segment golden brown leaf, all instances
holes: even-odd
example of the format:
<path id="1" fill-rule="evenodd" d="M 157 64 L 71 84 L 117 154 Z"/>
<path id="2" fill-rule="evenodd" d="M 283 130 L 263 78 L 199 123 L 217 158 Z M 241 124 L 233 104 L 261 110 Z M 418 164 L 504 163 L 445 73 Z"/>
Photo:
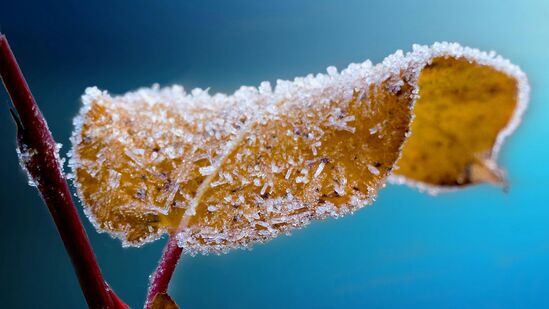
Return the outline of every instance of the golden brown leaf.
<path id="1" fill-rule="evenodd" d="M 74 140 L 73 165 L 79 194 L 86 207 L 86 211 L 98 228 L 121 238 L 129 245 L 137 245 L 166 233 L 180 231 L 180 241 L 188 252 L 222 251 L 235 246 L 245 246 L 252 242 L 266 240 L 308 223 L 312 219 L 341 216 L 367 204 L 375 196 L 398 157 L 410 123 L 412 87 L 397 74 L 382 79 L 357 69 L 338 74 L 304 78 L 291 82 L 280 81 L 274 93 L 265 84 L 259 89 L 243 88 L 231 96 L 210 96 L 196 89 L 188 96 L 178 87 L 163 89 L 144 89 L 115 98 L 96 89 L 89 89 L 84 98 L 85 104 Z M 370 128 L 379 126 L 380 132 L 371 135 Z M 365 77 L 373 79 L 369 84 L 364 82 Z M 373 68 L 365 64 L 367 72 Z"/>
<path id="2" fill-rule="evenodd" d="M 175 302 L 168 294 L 164 293 L 160 293 L 155 296 L 155 297 L 150 307 L 150 309 L 178 309 L 180 308 Z"/>
<path id="3" fill-rule="evenodd" d="M 199 89 L 187 95 L 180 87 L 143 89 L 115 98 L 94 88 L 89 88 L 83 98 L 84 106 L 76 122 L 77 129 L 73 137 L 73 157 L 71 161 L 79 194 L 92 221 L 98 228 L 122 239 L 126 245 L 137 245 L 156 239 L 164 233 L 178 233 L 178 241 L 187 253 L 208 252 L 222 252 L 230 248 L 246 246 L 254 242 L 267 240 L 307 224 L 310 220 L 341 216 L 362 207 L 373 199 L 401 154 L 401 148 L 408 134 L 412 114 L 411 108 L 417 97 L 419 83 L 438 103 L 437 86 L 429 86 L 435 77 L 463 73 L 459 66 L 461 60 L 450 62 L 442 72 L 434 72 L 443 56 L 460 59 L 468 55 L 469 50 L 450 44 L 435 45 L 431 48 L 419 47 L 406 55 L 399 51 L 375 67 L 369 63 L 353 64 L 339 74 L 332 68 L 327 69 L 329 74 L 296 78 L 293 82 L 279 81 L 274 92 L 266 82 L 258 88 L 243 87 L 230 97 L 219 94 L 212 96 Z M 483 177 L 484 169 L 470 171 L 470 178 Z M 481 85 L 489 82 L 479 77 Z M 400 171 L 409 170 L 405 163 Z M 422 117 L 418 117 L 414 123 L 418 125 Z M 406 163 L 407 154 L 400 161 Z"/>

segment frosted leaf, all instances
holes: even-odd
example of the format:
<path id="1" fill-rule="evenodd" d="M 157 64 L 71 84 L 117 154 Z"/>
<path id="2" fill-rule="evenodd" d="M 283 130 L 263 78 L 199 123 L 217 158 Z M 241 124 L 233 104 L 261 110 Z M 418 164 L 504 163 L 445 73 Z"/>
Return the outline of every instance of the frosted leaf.
<path id="1" fill-rule="evenodd" d="M 305 225 L 312 220 L 343 216 L 360 208 L 372 201 L 399 157 L 403 143 L 407 137 L 412 116 L 411 109 L 418 95 L 417 81 L 421 71 L 435 56 L 461 54 L 455 45 L 447 44 L 446 50 L 439 45 L 415 51 L 406 55 L 399 51 L 375 67 L 368 61 L 362 64 L 353 64 L 339 73 L 330 67 L 327 75 L 311 75 L 291 81 L 278 81 L 273 91 L 267 82 L 258 87 L 242 87 L 232 95 L 216 94 L 211 96 L 207 90 L 195 89 L 189 95 L 180 87 L 142 89 L 115 97 L 95 88 L 88 88 L 83 98 L 84 106 L 75 121 L 76 130 L 73 136 L 73 155 L 71 161 L 78 193 L 85 206 L 85 211 L 97 228 L 123 240 L 125 245 L 139 245 L 157 238 L 166 233 L 177 233 L 178 241 L 186 253 L 224 252 L 233 247 L 247 247 L 252 243 L 265 241 Z M 119 186 L 113 189 L 110 170 L 120 173 Z M 440 50 L 438 54 L 429 51 Z"/>
<path id="2" fill-rule="evenodd" d="M 249 87 L 243 87 L 231 96 L 220 94 L 211 96 L 200 89 L 186 95 L 180 88 L 142 89 L 116 98 L 95 88 L 89 88 L 83 97 L 84 107 L 75 122 L 77 130 L 73 136 L 73 155 L 71 162 L 79 194 L 92 221 L 98 228 L 122 239 L 126 245 L 138 245 L 159 237 L 164 233 L 179 231 L 182 245 L 187 252 L 223 251 L 227 249 L 269 239 L 304 225 L 311 220 L 340 216 L 358 209 L 371 201 L 387 176 L 398 156 L 410 122 L 413 89 L 405 75 L 381 76 L 382 70 L 367 66 L 338 73 L 330 69 L 330 79 L 323 75 L 279 83 L 271 92 L 267 84 L 262 84 L 262 91 Z M 385 139 L 369 137 L 368 129 L 392 113 Z M 368 172 L 368 164 L 372 161 L 380 162 L 380 173 L 376 176 Z M 391 91 L 390 83 L 404 80 L 406 84 L 398 94 Z"/>

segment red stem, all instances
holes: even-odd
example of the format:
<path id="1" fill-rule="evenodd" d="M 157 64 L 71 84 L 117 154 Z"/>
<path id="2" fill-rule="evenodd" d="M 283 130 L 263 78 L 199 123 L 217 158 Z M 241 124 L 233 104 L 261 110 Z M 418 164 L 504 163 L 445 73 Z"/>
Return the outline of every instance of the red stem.
<path id="1" fill-rule="evenodd" d="M 30 155 L 22 163 L 39 190 L 42 198 L 49 210 L 68 253 L 70 257 L 89 308 L 122 308 L 123 303 L 116 297 L 116 304 L 113 300 L 113 293 L 104 280 L 87 236 L 78 215 L 70 194 L 69 188 L 61 169 L 58 159 L 56 144 L 26 82 L 5 36 L 0 33 L 0 75 L 17 112 L 18 116 L 12 111 L 18 127 L 17 137 L 19 150 Z"/>
<path id="2" fill-rule="evenodd" d="M 145 305 L 145 309 L 150 309 L 156 295 L 166 293 L 173 274 L 182 253 L 182 248 L 178 246 L 177 240 L 175 235 L 172 235 L 165 247 L 160 261 L 155 271 L 151 276 L 150 283 Z"/>

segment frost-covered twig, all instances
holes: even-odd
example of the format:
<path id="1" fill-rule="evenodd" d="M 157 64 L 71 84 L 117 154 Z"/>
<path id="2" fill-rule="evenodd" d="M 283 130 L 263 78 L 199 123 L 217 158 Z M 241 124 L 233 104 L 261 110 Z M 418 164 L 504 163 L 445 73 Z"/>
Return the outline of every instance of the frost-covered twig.
<path id="1" fill-rule="evenodd" d="M 17 125 L 17 145 L 22 167 L 28 172 L 30 182 L 36 185 L 51 214 L 70 257 L 87 302 L 90 308 L 129 308 L 118 299 L 110 289 L 104 280 L 94 254 L 71 197 L 68 185 L 61 170 L 59 161 L 58 148 L 38 107 L 10 48 L 6 37 L 0 33 L 0 75 L 14 105 L 16 112 L 11 111 Z"/>
<path id="2" fill-rule="evenodd" d="M 182 248 L 178 244 L 176 236 L 172 235 L 167 243 L 158 266 L 153 274 L 151 275 L 149 288 L 146 300 L 145 307 L 147 309 L 151 308 L 151 306 L 155 298 L 158 294 L 166 293 L 170 281 L 182 253 Z"/>

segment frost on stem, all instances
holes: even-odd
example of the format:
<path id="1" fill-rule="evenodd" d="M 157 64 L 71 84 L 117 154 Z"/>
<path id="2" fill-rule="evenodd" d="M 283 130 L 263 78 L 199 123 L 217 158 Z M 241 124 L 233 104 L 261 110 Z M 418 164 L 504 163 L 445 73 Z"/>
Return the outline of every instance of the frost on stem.
<path id="1" fill-rule="evenodd" d="M 32 161 L 33 157 L 33 156 L 37 155 L 37 153 L 34 149 L 30 148 L 25 144 L 22 144 L 15 148 L 18 156 L 21 169 L 26 173 L 28 181 L 28 185 L 31 186 L 36 187 L 37 185 L 34 180 L 32 175 L 28 172 L 27 165 Z"/>
<path id="2" fill-rule="evenodd" d="M 185 253 L 223 252 L 234 247 L 245 247 L 255 242 L 268 240 L 302 226 L 315 219 L 341 216 L 352 212 L 371 202 L 401 155 L 402 146 L 409 134 L 413 106 L 420 91 L 418 84 L 422 70 L 438 58 L 473 61 L 506 73 L 501 67 L 484 60 L 495 57 L 454 44 L 441 43 L 430 47 L 417 47 L 407 55 L 399 51 L 374 67 L 369 61 L 360 64 L 352 64 L 340 73 L 333 67 L 328 68 L 328 74 L 297 78 L 293 81 L 278 81 L 274 91 L 266 81 L 258 87 L 243 87 L 230 96 L 222 94 L 210 95 L 207 90 L 195 89 L 187 93 L 179 86 L 160 89 L 157 85 L 114 97 L 96 88 L 88 88 L 83 98 L 84 106 L 76 119 L 71 162 L 79 195 L 90 218 L 97 228 L 123 240 L 125 245 L 139 245 L 157 238 L 167 232 L 176 234 Z"/>
<path id="3" fill-rule="evenodd" d="M 20 166 L 27 176 L 28 180 L 28 186 L 36 187 L 39 180 L 39 174 L 33 177 L 29 172 L 28 168 L 29 164 L 33 164 L 33 157 L 39 155 L 37 151 L 24 143 L 20 143 L 16 148 L 16 152 L 18 156 Z M 60 143 L 56 143 L 55 152 L 55 157 L 59 164 L 60 170 L 62 170 L 65 162 L 65 158 L 62 158 L 59 154 L 60 148 L 61 150 L 62 144 Z"/>

